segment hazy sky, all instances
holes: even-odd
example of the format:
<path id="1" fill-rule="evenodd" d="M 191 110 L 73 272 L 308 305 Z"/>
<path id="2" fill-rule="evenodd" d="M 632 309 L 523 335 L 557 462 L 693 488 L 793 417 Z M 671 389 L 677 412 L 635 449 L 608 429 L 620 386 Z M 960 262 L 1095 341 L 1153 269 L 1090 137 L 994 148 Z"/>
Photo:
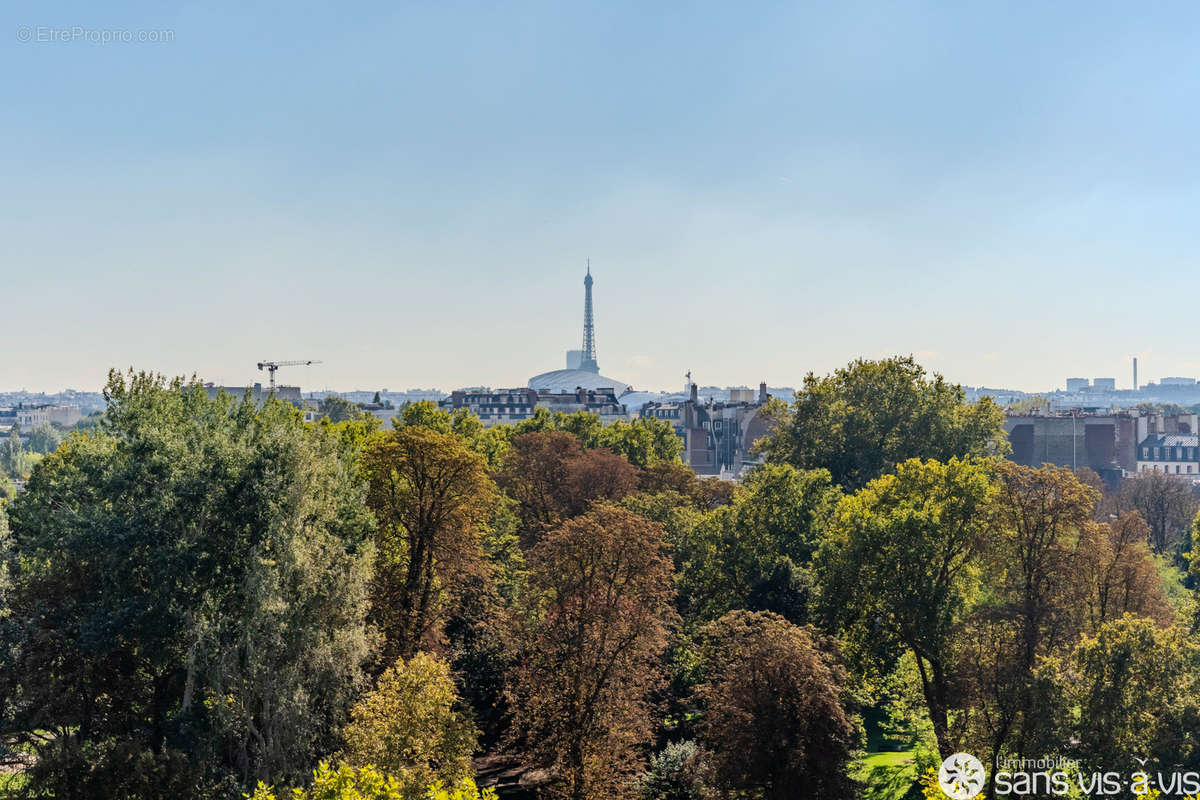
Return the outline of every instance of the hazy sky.
<path id="1" fill-rule="evenodd" d="M 797 385 L 807 371 L 825 372 L 855 357 L 908 353 L 957 382 L 1040 390 L 1071 376 L 1112 376 L 1127 387 L 1130 355 L 1140 355 L 1141 379 L 1200 374 L 1197 327 L 1200 305 L 1200 7 L 1193 3 L 689 3 L 609 2 L 217 3 L 47 2 L 0 5 L 0 389 L 98 388 L 109 366 L 133 366 L 235 384 L 255 380 L 258 359 L 319 358 L 324 364 L 279 375 L 306 388 L 521 386 L 531 374 L 563 366 L 563 350 L 580 347 L 584 259 L 593 259 L 600 368 L 640 388 L 677 388 L 689 368 L 701 383 Z M 144 32 L 171 31 L 173 42 L 137 42 Z M 135 41 L 88 42 L 105 33 Z"/>

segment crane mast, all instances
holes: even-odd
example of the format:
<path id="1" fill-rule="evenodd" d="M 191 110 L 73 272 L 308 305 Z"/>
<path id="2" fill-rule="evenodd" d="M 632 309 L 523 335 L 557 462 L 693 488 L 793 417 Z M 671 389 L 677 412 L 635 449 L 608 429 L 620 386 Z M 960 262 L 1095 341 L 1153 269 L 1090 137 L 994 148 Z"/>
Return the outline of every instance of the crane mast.
<path id="1" fill-rule="evenodd" d="M 291 366 L 305 366 L 323 363 L 319 360 L 285 360 L 283 361 L 262 361 L 257 363 L 257 367 L 259 371 L 266 370 L 269 374 L 269 381 L 271 393 L 275 391 L 276 386 L 275 373 L 280 367 Z"/>

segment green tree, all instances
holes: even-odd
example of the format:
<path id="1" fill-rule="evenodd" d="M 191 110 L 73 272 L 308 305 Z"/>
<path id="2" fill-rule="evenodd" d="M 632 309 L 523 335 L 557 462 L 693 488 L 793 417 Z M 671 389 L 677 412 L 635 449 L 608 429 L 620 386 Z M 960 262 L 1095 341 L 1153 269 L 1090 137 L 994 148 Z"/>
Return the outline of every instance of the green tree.
<path id="1" fill-rule="evenodd" d="M 1200 682 L 1200 648 L 1179 629 L 1158 627 L 1152 620 L 1127 616 L 1105 623 L 1094 636 L 1085 636 L 1067 657 L 1046 662 L 1039 672 L 1057 687 L 1055 717 L 1065 723 L 1061 741 L 1072 741 L 1072 754 L 1080 759 L 1084 769 L 1112 769 L 1114 764 L 1127 763 L 1132 754 L 1150 759 L 1146 771 L 1195 769 L 1200 762 L 1200 702 L 1196 701 Z"/>
<path id="2" fill-rule="evenodd" d="M 29 433 L 29 449 L 35 453 L 46 454 L 53 452 L 64 437 L 54 428 L 48 424 L 43 424 Z"/>
<path id="3" fill-rule="evenodd" d="M 606 427 L 598 414 L 589 413 L 584 410 L 572 413 L 554 412 L 548 418 L 548 423 L 543 426 L 537 426 L 542 430 L 549 430 L 565 432 L 574 435 L 583 449 L 592 449 L 601 446 L 602 437 Z"/>
<path id="4" fill-rule="evenodd" d="M 202 388 L 148 374 L 109 374 L 107 411 L 96 431 L 68 439 L 40 465 L 10 511 L 21 568 L 14 577 L 12 616 L 21 636 L 5 676 L 16 698 L 8 728 L 30 740 L 34 731 L 52 731 L 29 775 L 32 788 L 59 798 L 192 797 L 299 775 L 311 768 L 315 754 L 332 748 L 351 697 L 362 685 L 361 663 L 369 656 L 364 620 L 370 554 L 369 519 L 360 489 L 339 459 L 338 443 L 320 428 L 306 428 L 297 410 L 273 399 L 261 407 L 224 396 L 209 400 Z"/>
<path id="5" fill-rule="evenodd" d="M 857 658 L 883 663 L 889 670 L 897 648 L 912 652 L 920 678 L 922 694 L 942 755 L 956 752 L 950 730 L 950 713 L 957 699 L 953 687 L 954 650 L 952 634 L 977 589 L 975 565 L 986 543 L 988 501 L 992 492 L 986 465 L 953 459 L 946 463 L 912 460 L 898 464 L 895 473 L 878 478 L 839 503 L 828 535 L 816 558 L 823 616 L 831 627 L 845 631 Z"/>
<path id="6" fill-rule="evenodd" d="M 1093 509 L 1099 495 L 1081 481 L 1069 469 L 1050 466 L 1034 469 L 1005 461 L 994 464 L 995 491 L 991 509 L 992 536 L 984 563 L 988 595 L 986 605 L 974 616 L 964 639 L 979 648 L 963 662 L 974 666 L 977 686 L 981 687 L 975 703 L 992 757 L 1007 749 L 1019 755 L 1031 755 L 1038 739 L 1046 737 L 1048 721 L 1038 700 L 1039 688 L 1033 677 L 1040 659 L 1068 646 L 1078 637 L 1088 611 L 1097 612 L 1115 598 L 1102 597 L 1108 589 L 1096 582 L 1095 566 L 1111 575 L 1112 562 L 1099 549 L 1111 541 L 1092 526 Z M 1077 549 L 1080 542 L 1088 543 L 1082 555 Z M 1091 589 L 1097 589 L 1094 605 Z"/>
<path id="7" fill-rule="evenodd" d="M 472 450 L 484 456 L 490 469 L 499 465 L 508 445 L 509 439 L 513 432 L 509 426 L 500 425 L 485 427 L 482 422 L 465 407 L 452 412 L 441 409 L 432 401 L 420 401 L 406 405 L 396 419 L 398 426 L 417 426 L 429 428 L 441 433 L 454 434 L 464 439 Z"/>
<path id="8" fill-rule="evenodd" d="M 661 527 L 622 509 L 600 505 L 585 515 L 569 520 L 539 542 L 530 555 L 532 589 L 517 637 L 519 652 L 511 692 L 515 729 L 532 760 L 551 769 L 551 795 L 574 800 L 628 797 L 636 788 L 633 778 L 641 771 L 641 753 L 650 740 L 654 722 L 652 696 L 662 685 L 663 661 L 670 631 L 675 624 L 671 570 Z"/>
<path id="9" fill-rule="evenodd" d="M 318 412 L 332 422 L 337 423 L 357 419 L 363 413 L 357 405 L 337 395 L 329 395 L 318 402 Z"/>
<path id="10" fill-rule="evenodd" d="M 678 463 L 684 445 L 669 422 L 652 417 L 639 418 L 631 420 L 617 420 L 603 427 L 599 436 L 599 446 L 605 447 L 624 457 L 636 467 L 645 468 L 661 463 Z"/>
<path id="11" fill-rule="evenodd" d="M 459 596 L 455 589 L 467 575 L 481 575 L 487 571 L 481 548 L 481 528 L 487 523 L 496 505 L 496 492 L 483 457 L 469 449 L 460 437 L 421 426 L 405 425 L 374 438 L 363 457 L 363 470 L 368 482 L 367 501 L 377 520 L 376 542 L 377 552 L 373 581 L 371 618 L 384 634 L 383 663 L 413 656 L 423 645 L 432 646 L 439 642 L 447 608 Z"/>
<path id="12" fill-rule="evenodd" d="M 30 467 L 30 457 L 26 452 L 18 428 L 14 426 L 5 440 L 0 445 L 0 471 L 14 478 L 22 478 L 28 474 Z"/>
<path id="13" fill-rule="evenodd" d="M 12 586 L 12 576 L 10 572 L 10 561 L 13 557 L 12 538 L 5 509 L 6 503 L 0 500 L 0 622 L 10 616 L 9 601 L 9 596 Z M 6 636 L 5 641 L 10 641 Z"/>
<path id="14" fill-rule="evenodd" d="M 699 763 L 699 748 L 693 740 L 668 744 L 663 750 L 651 757 L 647 770 L 640 779 L 639 790 L 639 800 L 703 800 L 705 787 L 697 774 Z"/>
<path id="15" fill-rule="evenodd" d="M 1127 612 L 1142 615 L 1168 626 L 1176 617 L 1165 596 L 1159 570 L 1146 541 L 1146 526 L 1135 511 L 1099 524 L 1094 519 L 1098 492 L 1069 470 L 1051 466 L 1035 469 L 1006 462 L 995 463 L 989 546 L 979 565 L 984 590 L 959 630 L 959 692 L 969 700 L 962 716 L 970 749 L 991 762 L 1003 753 L 1031 757 L 1056 748 L 1075 735 L 1064 727 L 1064 708 L 1055 705 L 1044 663 L 1068 654 L 1082 633 L 1094 633 Z"/>
<path id="16" fill-rule="evenodd" d="M 1198 513 L 1192 523 L 1190 534 L 1191 545 L 1188 552 L 1182 556 L 1186 559 L 1188 574 L 1188 585 L 1191 589 L 1190 596 L 1192 603 L 1192 629 L 1194 633 L 1200 632 L 1200 545 L 1200 513 Z"/>
<path id="17" fill-rule="evenodd" d="M 688 619 L 713 620 L 737 608 L 774 611 L 799 624 L 807 621 L 811 583 L 809 564 L 840 495 L 832 486 L 829 473 L 823 470 L 801 471 L 787 465 L 766 465 L 751 472 L 735 494 L 733 504 L 716 509 L 695 525 L 681 555 L 683 562 L 679 581 Z"/>
<path id="18" fill-rule="evenodd" d="M 74 431 L 87 431 L 96 427 L 100 422 L 104 413 L 99 411 L 94 411 L 80 419 L 74 426 Z"/>
<path id="19" fill-rule="evenodd" d="M 704 713 L 701 729 L 706 773 L 726 797 L 759 797 L 768 800 L 816 799 L 853 796 L 855 788 L 847 770 L 858 741 L 843 670 L 832 643 L 815 636 L 811 628 L 794 626 L 774 613 L 734 611 L 704 628 L 705 682 L 697 689 L 697 700 Z"/>
<path id="20" fill-rule="evenodd" d="M 668 422 L 654 418 L 639 418 L 631 420 L 617 420 L 605 425 L 599 415 L 583 411 L 570 413 L 552 412 L 544 408 L 537 408 L 531 418 L 522 421 L 513 427 L 513 436 L 529 433 L 558 431 L 573 434 L 583 449 L 605 448 L 623 457 L 636 467 L 646 467 L 665 462 L 678 462 L 682 449 L 682 442 Z"/>
<path id="21" fill-rule="evenodd" d="M 471 757 L 476 747 L 477 732 L 471 721 L 455 708 L 458 702 L 448 664 L 426 653 L 418 653 L 407 661 L 399 660 L 381 674 L 375 689 L 356 702 L 351 710 L 351 721 L 344 733 L 345 742 L 344 755 L 350 765 L 362 767 L 372 764 L 396 779 L 403 794 L 412 797 L 419 796 L 425 787 L 439 780 L 452 786 L 471 776 Z"/>
<path id="22" fill-rule="evenodd" d="M 756 445 L 774 463 L 789 463 L 801 469 L 828 468 L 835 483 L 852 492 L 911 458 L 947 461 L 952 458 L 978 457 L 1007 452 L 1008 444 L 1003 428 L 1003 412 L 987 397 L 974 404 L 965 403 L 963 390 L 935 374 L 931 379 L 911 357 L 895 357 L 880 361 L 858 360 L 822 379 L 810 373 L 791 405 L 775 404 L 769 413 L 776 421 L 774 429 Z"/>

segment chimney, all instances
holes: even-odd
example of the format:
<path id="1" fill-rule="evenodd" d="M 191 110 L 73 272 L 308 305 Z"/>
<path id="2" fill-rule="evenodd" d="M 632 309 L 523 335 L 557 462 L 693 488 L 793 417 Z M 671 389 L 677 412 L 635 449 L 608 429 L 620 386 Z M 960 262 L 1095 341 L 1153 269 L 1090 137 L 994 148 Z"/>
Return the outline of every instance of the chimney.
<path id="1" fill-rule="evenodd" d="M 698 403 L 698 387 L 696 383 L 692 381 L 690 388 L 690 399 L 692 403 Z"/>
<path id="2" fill-rule="evenodd" d="M 770 399 L 767 390 L 767 383 L 764 381 L 759 384 L 759 392 L 758 401 L 760 405 L 766 405 Z"/>
<path id="3" fill-rule="evenodd" d="M 1137 357 L 1133 357 L 1133 387 L 1134 391 L 1137 391 L 1139 387 L 1138 384 L 1138 378 L 1137 371 L 1138 363 Z"/>

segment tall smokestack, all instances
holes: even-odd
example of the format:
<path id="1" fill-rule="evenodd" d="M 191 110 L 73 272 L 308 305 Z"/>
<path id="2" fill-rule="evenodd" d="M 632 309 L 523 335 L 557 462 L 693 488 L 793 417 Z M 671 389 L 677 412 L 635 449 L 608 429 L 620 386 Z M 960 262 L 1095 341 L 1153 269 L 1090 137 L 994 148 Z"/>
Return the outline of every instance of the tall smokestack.
<path id="1" fill-rule="evenodd" d="M 1137 371 L 1138 365 L 1138 361 L 1137 357 L 1133 357 L 1132 361 L 1133 371 L 1133 388 L 1136 392 L 1139 388 L 1138 381 L 1138 376 Z"/>

